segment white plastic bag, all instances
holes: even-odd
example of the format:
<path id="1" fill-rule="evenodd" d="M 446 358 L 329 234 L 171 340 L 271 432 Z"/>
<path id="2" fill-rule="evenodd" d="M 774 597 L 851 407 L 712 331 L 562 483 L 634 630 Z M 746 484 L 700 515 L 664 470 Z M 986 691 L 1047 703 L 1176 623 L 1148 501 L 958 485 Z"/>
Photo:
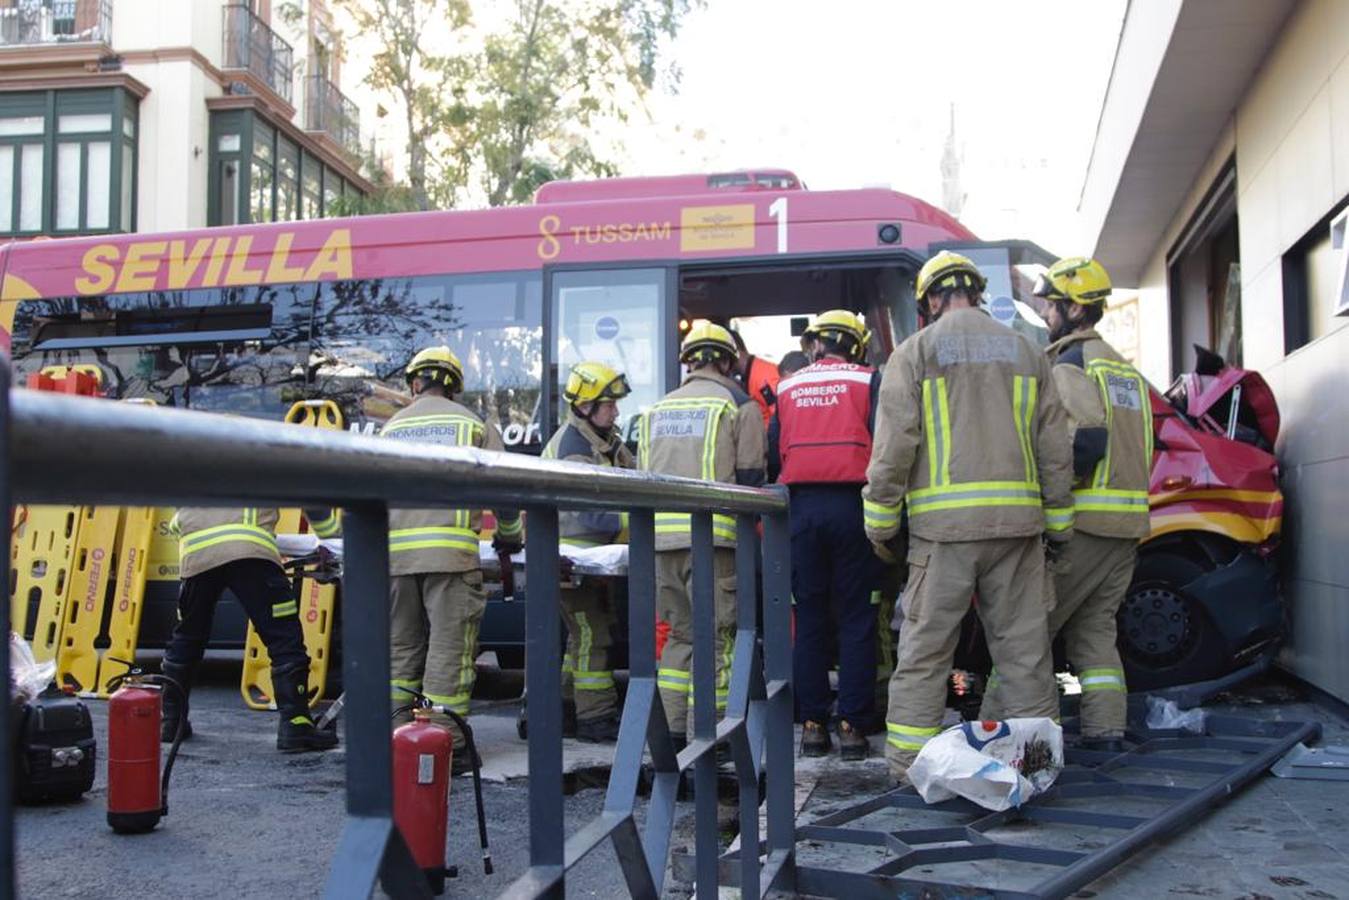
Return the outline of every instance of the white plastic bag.
<path id="1" fill-rule="evenodd" d="M 1146 701 L 1148 710 L 1145 722 L 1148 728 L 1154 730 L 1183 730 L 1198 734 L 1204 732 L 1206 715 L 1204 709 L 1198 708 L 1181 711 L 1175 701 L 1155 696 L 1148 696 Z"/>
<path id="2" fill-rule="evenodd" d="M 996 722 L 964 722 L 929 740 L 908 770 L 909 779 L 926 802 L 934 803 L 960 796 L 988 809 L 998 811 L 1021 805 L 1050 787 L 1064 766 L 1062 729 L 1049 718 L 1014 718 Z"/>
<path id="3" fill-rule="evenodd" d="M 54 660 L 41 663 L 36 662 L 28 644 L 18 633 L 11 631 L 10 638 L 10 658 L 12 694 L 12 701 L 16 703 L 30 702 L 51 683 L 56 673 L 56 664 Z"/>

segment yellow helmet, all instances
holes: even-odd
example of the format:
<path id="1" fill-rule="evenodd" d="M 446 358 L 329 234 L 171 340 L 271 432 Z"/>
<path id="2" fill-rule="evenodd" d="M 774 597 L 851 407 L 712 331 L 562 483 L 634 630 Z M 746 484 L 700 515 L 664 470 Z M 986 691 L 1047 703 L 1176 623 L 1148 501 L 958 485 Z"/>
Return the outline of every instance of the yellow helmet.
<path id="1" fill-rule="evenodd" d="M 690 328 L 681 345 L 679 358 L 682 363 L 711 361 L 720 355 L 733 360 L 739 356 L 739 350 L 729 330 L 713 323 L 703 321 L 695 324 Z"/>
<path id="2" fill-rule="evenodd" d="M 987 284 L 987 280 L 972 261 L 966 257 L 947 250 L 942 250 L 923 265 L 917 277 L 915 287 L 915 299 L 922 301 L 930 290 L 969 289 L 976 295 L 982 294 Z"/>
<path id="3" fill-rule="evenodd" d="M 848 346 L 848 356 L 855 361 L 863 356 L 871 335 L 861 315 L 845 309 L 834 309 L 819 314 L 806 330 L 804 334 L 821 337 L 845 338 L 842 342 Z"/>
<path id="4" fill-rule="evenodd" d="M 415 376 L 434 382 L 444 383 L 452 392 L 463 386 L 463 368 L 457 357 L 446 345 L 424 348 L 416 354 L 405 369 L 405 378 L 410 383 Z"/>
<path id="5" fill-rule="evenodd" d="M 1096 260 L 1085 257 L 1072 257 L 1062 259 L 1053 264 L 1046 273 L 1039 277 L 1033 289 L 1034 294 L 1049 300 L 1065 300 L 1084 305 L 1102 304 L 1113 290 L 1108 274 Z"/>
<path id="6" fill-rule="evenodd" d="M 600 362 L 587 361 L 575 365 L 571 370 L 562 394 L 569 404 L 576 405 L 583 403 L 607 400 L 619 400 L 631 393 L 631 388 L 624 374 Z"/>

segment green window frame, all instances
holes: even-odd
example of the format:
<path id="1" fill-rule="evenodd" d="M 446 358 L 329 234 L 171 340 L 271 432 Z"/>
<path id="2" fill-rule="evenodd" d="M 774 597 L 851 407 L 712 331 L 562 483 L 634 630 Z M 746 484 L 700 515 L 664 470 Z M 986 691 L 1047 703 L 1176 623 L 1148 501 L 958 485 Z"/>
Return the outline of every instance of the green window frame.
<path id="1" fill-rule="evenodd" d="M 214 226 L 317 218 L 333 214 L 329 211 L 334 199 L 358 190 L 302 144 L 297 144 L 272 122 L 248 109 L 217 110 L 210 113 L 207 226 Z"/>
<path id="2" fill-rule="evenodd" d="M 121 87 L 0 93 L 0 236 L 70 235 L 130 232 L 136 229 L 138 99 Z"/>
<path id="3" fill-rule="evenodd" d="M 322 195 L 321 181 L 322 175 L 322 165 L 317 158 L 307 152 L 302 152 L 300 176 L 300 217 L 304 219 L 316 219 L 321 217 Z"/>

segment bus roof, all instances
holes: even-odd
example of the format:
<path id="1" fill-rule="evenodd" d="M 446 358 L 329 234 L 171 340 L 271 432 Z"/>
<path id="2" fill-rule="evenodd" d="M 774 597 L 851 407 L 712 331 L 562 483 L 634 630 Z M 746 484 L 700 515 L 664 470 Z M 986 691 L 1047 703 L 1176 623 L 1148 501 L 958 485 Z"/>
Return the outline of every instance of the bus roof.
<path id="1" fill-rule="evenodd" d="M 773 190 L 784 191 L 805 189 L 800 179 L 788 169 L 764 168 L 709 174 L 639 177 L 624 177 L 577 181 L 552 181 L 541 186 L 535 194 L 535 204 L 583 202 L 603 200 L 687 196 L 704 194 L 739 193 Z"/>
<path id="2" fill-rule="evenodd" d="M 106 235 L 13 243 L 5 247 L 0 295 L 0 348 L 8 348 L 15 302 L 28 299 L 320 281 L 539 269 L 548 264 L 627 264 L 707 261 L 829 254 L 882 254 L 905 248 L 925 255 L 929 243 L 975 238 L 956 219 L 920 200 L 888 190 L 864 189 L 828 192 L 798 190 L 548 204 L 470 211 L 424 212 L 225 227 L 157 234 Z M 898 225 L 896 240 L 887 244 L 880 235 L 885 225 Z"/>

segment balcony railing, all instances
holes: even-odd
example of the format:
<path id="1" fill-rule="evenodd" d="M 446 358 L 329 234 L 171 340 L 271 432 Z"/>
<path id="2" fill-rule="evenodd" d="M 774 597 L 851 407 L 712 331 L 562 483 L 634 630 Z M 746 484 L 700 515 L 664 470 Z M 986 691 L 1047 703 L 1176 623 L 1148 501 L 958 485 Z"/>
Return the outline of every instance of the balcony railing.
<path id="1" fill-rule="evenodd" d="M 88 43 L 109 43 L 111 39 L 112 0 L 0 0 L 0 47 Z"/>
<path id="2" fill-rule="evenodd" d="M 243 3 L 234 3 L 224 7 L 223 69 L 246 70 L 265 84 L 288 104 L 292 102 L 292 78 L 293 48 Z"/>
<path id="3" fill-rule="evenodd" d="M 305 130 L 325 133 L 352 155 L 359 155 L 361 150 L 360 143 L 359 112 L 355 104 L 342 93 L 336 85 L 320 75 L 312 75 L 306 81 Z"/>

